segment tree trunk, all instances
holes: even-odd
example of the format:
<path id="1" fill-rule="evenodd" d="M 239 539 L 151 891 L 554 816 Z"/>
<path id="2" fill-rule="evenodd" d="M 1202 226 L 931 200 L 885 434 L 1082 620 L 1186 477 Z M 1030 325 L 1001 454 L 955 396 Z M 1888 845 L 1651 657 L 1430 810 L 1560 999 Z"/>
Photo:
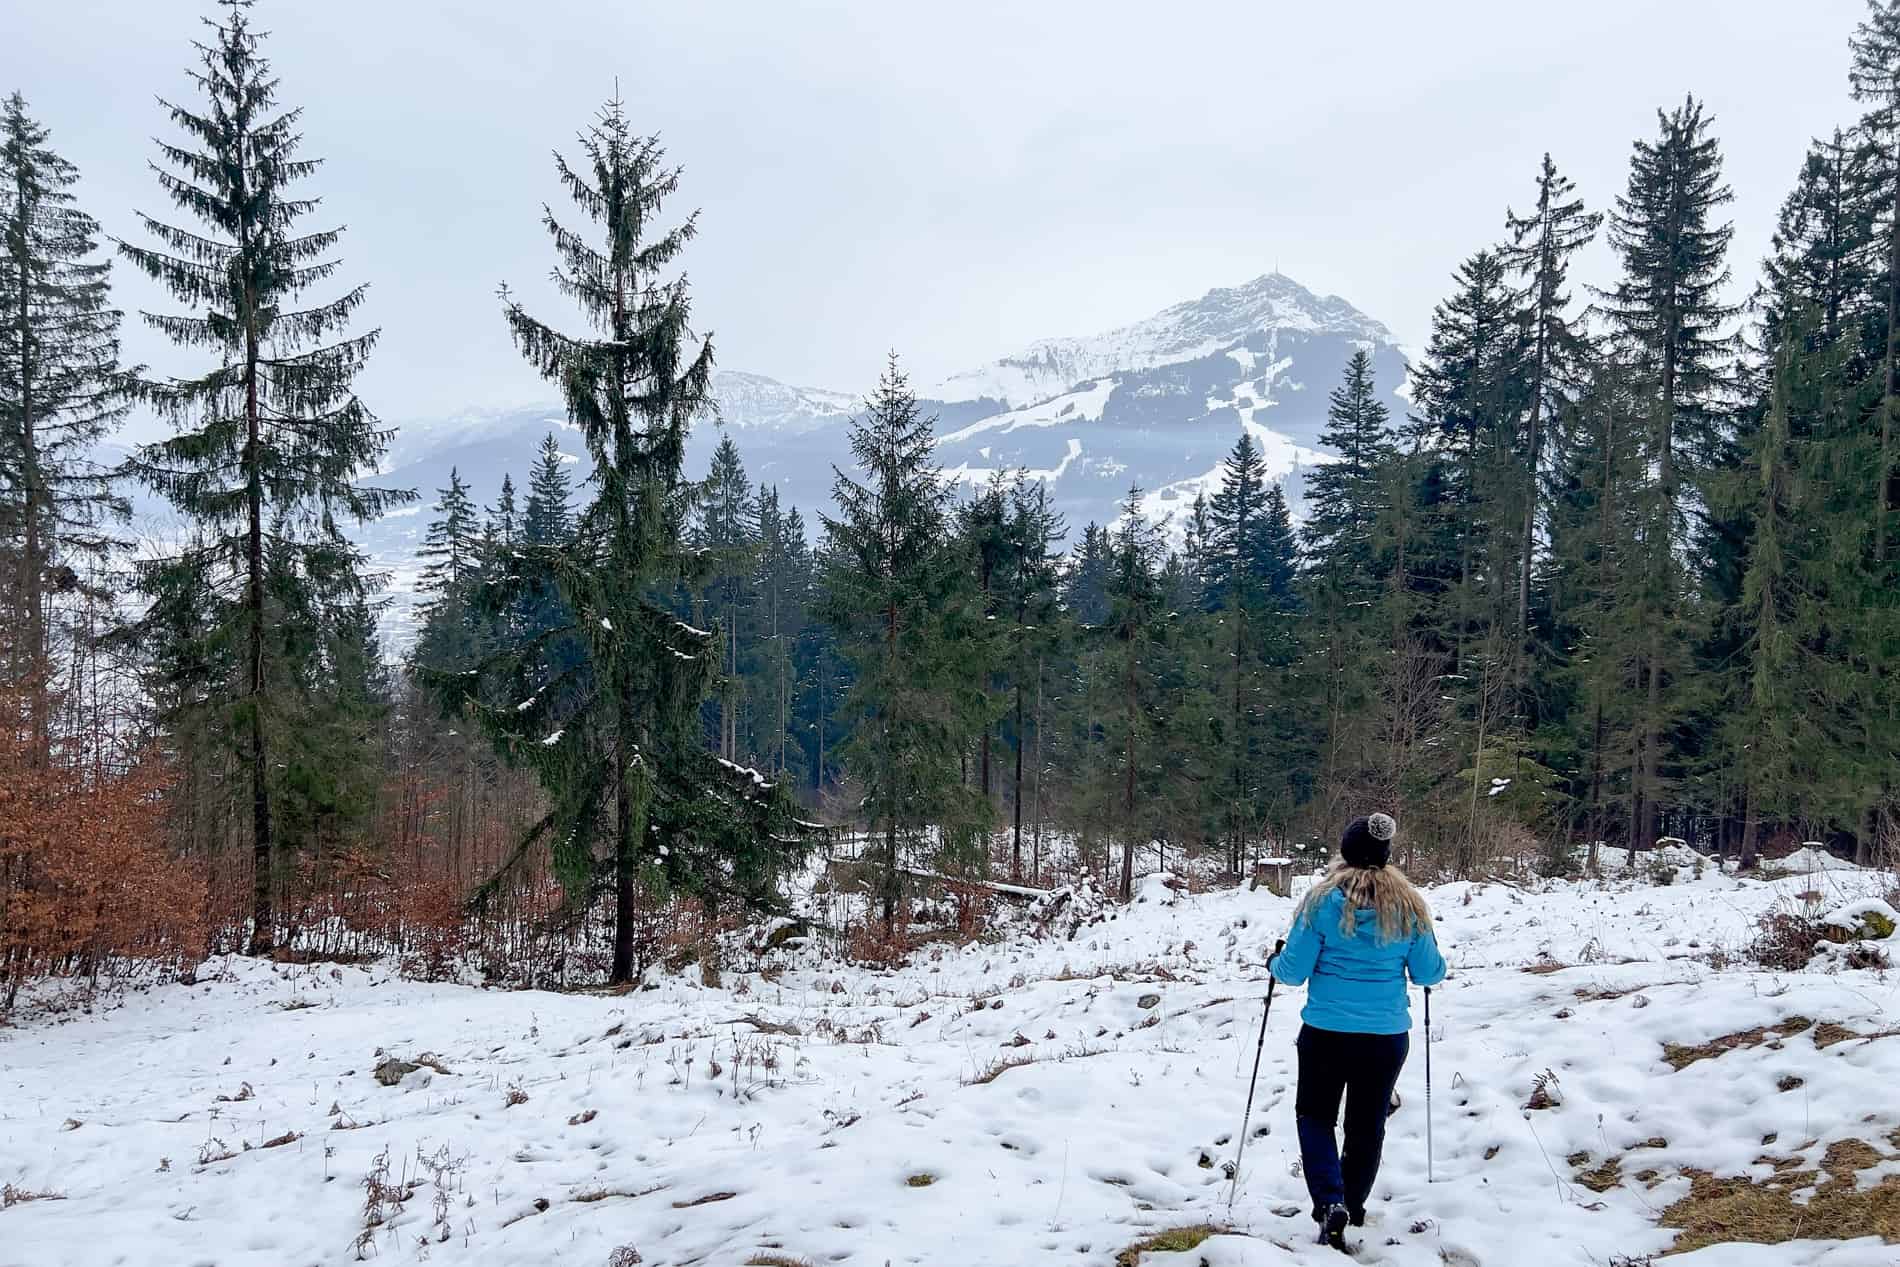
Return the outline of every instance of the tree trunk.
<path id="1" fill-rule="evenodd" d="M 1042 683 L 1043 664 L 1039 654 L 1037 665 L 1037 696 L 1035 722 L 1037 741 L 1036 774 L 1035 786 L 1036 806 L 1034 817 L 1034 833 L 1032 857 L 1032 884 L 1040 885 L 1041 841 L 1042 818 L 1041 811 L 1043 772 L 1042 743 L 1043 696 Z"/>
<path id="2" fill-rule="evenodd" d="M 1136 825 L 1135 812 L 1137 745 L 1136 731 L 1137 709 L 1136 692 L 1137 686 L 1135 656 L 1131 643 L 1128 659 L 1126 679 L 1126 766 L 1124 780 L 1124 842 L 1120 883 L 1121 897 L 1124 902 L 1132 901 L 1132 872 Z"/>
<path id="3" fill-rule="evenodd" d="M 1020 882 L 1022 878 L 1023 771 L 1024 727 L 1024 702 L 1022 685 L 1019 678 L 1015 685 L 1014 714 L 1015 718 L 1014 771 L 1012 804 L 1013 826 L 1011 861 L 1011 882 Z"/>
<path id="4" fill-rule="evenodd" d="M 1739 865 L 1741 871 L 1751 871 L 1757 866 L 1759 845 L 1759 819 L 1754 777 L 1750 776 L 1744 792 L 1744 822 Z"/>
<path id="5" fill-rule="evenodd" d="M 614 865 L 615 915 L 613 948 L 609 982 L 618 985 L 632 981 L 634 956 L 635 888 L 636 850 L 642 826 L 635 823 L 628 783 L 629 777 L 628 731 L 631 724 L 624 701 L 616 729 L 615 760 L 618 777 L 615 816 Z"/>
<path id="6" fill-rule="evenodd" d="M 1885 349 L 1884 396 L 1880 410 L 1881 426 L 1879 461 L 1875 483 L 1875 561 L 1885 563 L 1887 548 L 1887 521 L 1891 496 L 1891 447 L 1893 415 L 1900 402 L 1900 188 L 1897 189 L 1889 230 L 1887 305 L 1887 333 Z M 1900 146 L 1896 146 L 1892 160 L 1900 165 Z"/>
<path id="7" fill-rule="evenodd" d="M 246 611 L 248 630 L 248 700 L 253 840 L 253 926 L 249 954 L 270 955 L 274 948 L 272 889 L 274 856 L 268 789 L 268 767 L 264 722 L 264 559 L 262 533 L 261 423 L 258 384 L 259 345 L 253 316 L 248 322 L 246 348 L 246 443 L 244 459 L 247 473 L 247 505 L 248 515 Z"/>

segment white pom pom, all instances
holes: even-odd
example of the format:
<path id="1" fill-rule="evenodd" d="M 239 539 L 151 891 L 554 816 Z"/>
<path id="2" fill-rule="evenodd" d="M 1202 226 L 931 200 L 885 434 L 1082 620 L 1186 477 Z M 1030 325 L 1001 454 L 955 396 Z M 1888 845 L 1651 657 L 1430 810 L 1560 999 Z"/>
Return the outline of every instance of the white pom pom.
<path id="1" fill-rule="evenodd" d="M 1375 813 L 1368 818 L 1367 825 L 1369 833 L 1376 839 L 1387 843 L 1395 838 L 1397 823 L 1391 816 L 1384 813 Z"/>

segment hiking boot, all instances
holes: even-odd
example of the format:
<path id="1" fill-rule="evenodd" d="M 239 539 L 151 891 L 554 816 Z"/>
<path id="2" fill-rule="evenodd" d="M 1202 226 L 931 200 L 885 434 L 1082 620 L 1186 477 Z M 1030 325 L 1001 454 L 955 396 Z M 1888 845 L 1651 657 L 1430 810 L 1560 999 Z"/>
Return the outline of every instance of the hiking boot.
<path id="1" fill-rule="evenodd" d="M 1344 1234 L 1351 1218 L 1350 1213 L 1343 1204 L 1332 1204 L 1325 1210 L 1319 1238 L 1320 1242 L 1342 1252 L 1346 1250 Z"/>

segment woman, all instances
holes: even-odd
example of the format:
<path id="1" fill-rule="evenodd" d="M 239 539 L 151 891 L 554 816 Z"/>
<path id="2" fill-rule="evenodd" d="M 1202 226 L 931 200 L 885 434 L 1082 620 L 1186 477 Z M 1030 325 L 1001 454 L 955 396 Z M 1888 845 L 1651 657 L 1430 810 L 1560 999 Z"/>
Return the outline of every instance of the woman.
<path id="1" fill-rule="evenodd" d="M 1283 950 L 1268 964 L 1274 978 L 1293 987 L 1311 981 L 1298 1042 L 1297 1124 L 1305 1176 L 1322 1241 L 1343 1250 L 1346 1225 L 1361 1226 L 1380 1161 L 1387 1108 L 1409 1048 L 1410 1015 L 1406 979 L 1427 989 L 1442 982 L 1446 972 L 1426 902 L 1402 872 L 1388 863 L 1396 822 L 1383 813 L 1352 820 L 1341 835 L 1341 858 L 1302 900 Z M 1343 1160 L 1335 1135 L 1342 1091 L 1346 1099 Z"/>

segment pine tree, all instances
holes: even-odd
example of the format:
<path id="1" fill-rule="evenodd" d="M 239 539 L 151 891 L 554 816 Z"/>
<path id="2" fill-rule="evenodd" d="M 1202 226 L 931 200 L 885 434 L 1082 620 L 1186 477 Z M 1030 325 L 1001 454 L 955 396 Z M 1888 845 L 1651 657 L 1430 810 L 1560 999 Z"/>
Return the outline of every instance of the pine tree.
<path id="1" fill-rule="evenodd" d="M 806 766 L 792 737 L 800 681 L 798 648 L 805 629 L 812 577 L 812 557 L 797 508 L 782 509 L 778 489 L 762 481 L 753 500 L 756 512 L 751 531 L 758 545 L 751 587 L 753 606 L 747 620 L 759 640 L 760 652 L 754 674 L 756 695 L 765 703 L 769 726 L 763 726 L 759 750 L 775 772 L 783 773 Z"/>
<path id="2" fill-rule="evenodd" d="M 1896 469 L 1895 430 L 1900 421 L 1900 0 L 1869 0 L 1869 12 L 1851 39 L 1850 85 L 1855 99 L 1870 106 L 1861 123 L 1869 142 L 1879 203 L 1876 215 L 1884 238 L 1878 290 L 1885 312 L 1885 338 L 1881 359 L 1881 396 L 1876 418 L 1879 437 L 1878 458 L 1872 484 L 1873 551 L 1877 564 L 1887 563 L 1893 513 L 1900 504 L 1900 470 Z"/>
<path id="3" fill-rule="evenodd" d="M 478 529 L 474 501 L 457 468 L 452 467 L 449 487 L 439 490 L 435 517 L 428 526 L 418 557 L 424 561 L 417 587 L 423 624 L 414 650 L 416 664 L 435 674 L 462 674 L 473 668 L 485 651 L 481 628 L 485 621 L 474 603 L 474 589 L 482 575 L 482 562 L 488 553 Z M 461 695 L 460 685 L 450 687 L 449 702 Z"/>
<path id="4" fill-rule="evenodd" d="M 461 479 L 458 469 L 452 467 L 450 486 L 438 491 L 437 516 L 429 525 L 418 556 L 427 561 L 421 570 L 418 588 L 431 606 L 460 601 L 475 574 L 481 551 L 475 506 L 468 485 Z"/>
<path id="5" fill-rule="evenodd" d="M 1570 774 L 1577 809 L 1586 815 L 1585 832 L 1593 868 L 1599 845 L 1610 838 L 1612 817 L 1630 822 L 1645 649 L 1649 643 L 1641 619 L 1645 592 L 1641 582 L 1646 407 L 1631 369 L 1608 357 L 1595 360 L 1577 401 L 1558 417 L 1548 590 L 1553 640 L 1564 652 L 1552 675 L 1569 699 L 1568 727 L 1576 755 Z"/>
<path id="6" fill-rule="evenodd" d="M 1377 398 L 1369 355 L 1360 350 L 1349 363 L 1341 384 L 1329 396 L 1328 426 L 1320 441 L 1339 456 L 1307 477 L 1308 519 L 1303 529 L 1308 609 L 1313 623 L 1310 652 L 1317 662 L 1308 677 L 1320 683 L 1322 749 L 1320 782 L 1326 802 L 1322 813 L 1334 819 L 1340 800 L 1349 794 L 1362 758 L 1366 709 L 1372 697 L 1371 652 L 1381 631 L 1373 626 L 1372 606 L 1381 588 L 1376 529 L 1390 494 L 1387 472 L 1398 451 L 1388 429 L 1389 409 Z"/>
<path id="7" fill-rule="evenodd" d="M 709 574 L 705 595 L 720 638 L 722 663 L 716 699 L 718 747 L 722 757 L 736 762 L 741 756 L 745 686 L 742 647 L 751 633 L 743 627 L 751 599 L 749 584 L 760 542 L 754 535 L 756 512 L 751 486 L 735 443 L 727 433 L 716 447 L 699 507 L 698 542 L 704 549 Z"/>
<path id="8" fill-rule="evenodd" d="M 1142 777 L 1154 759 L 1146 746 L 1158 728 L 1156 658 L 1168 635 L 1166 597 L 1160 573 L 1165 555 L 1159 531 L 1145 513 L 1142 489 L 1131 487 L 1112 539 L 1108 585 L 1109 615 L 1098 636 L 1105 640 L 1105 653 L 1112 659 L 1120 727 L 1119 822 L 1122 847 L 1119 888 L 1123 902 L 1132 901 L 1133 858 L 1136 846 L 1154 840 L 1155 807 L 1150 803 L 1156 780 Z"/>
<path id="9" fill-rule="evenodd" d="M 47 620 L 49 593 L 78 585 L 77 565 L 105 558 L 114 546 L 109 527 L 128 512 L 92 455 L 98 442 L 115 429 L 129 407 L 118 362 L 120 313 L 109 306 L 109 261 L 95 259 L 99 226 L 76 205 L 77 168 L 49 148 L 49 132 L 28 116 L 25 99 L 15 91 L 0 110 L 0 378 L 0 561 L 15 565 L 7 627 L 13 682 L 25 687 L 32 761 L 43 765 L 51 755 L 47 688 L 52 672 Z"/>
<path id="10" fill-rule="evenodd" d="M 1066 531 L 1061 516 L 1052 507 L 1047 482 L 1019 476 L 1009 485 L 1003 561 L 995 585 L 999 606 L 1008 613 L 1011 625 L 1008 652 L 1007 678 L 1012 697 L 1013 773 L 1012 796 L 1011 880 L 1021 880 L 1025 800 L 1025 754 L 1032 717 L 1027 707 L 1032 696 L 1040 696 L 1046 662 L 1060 643 L 1059 562 L 1053 548 Z M 1039 745 L 1041 740 L 1040 721 L 1034 721 Z M 1032 870 L 1038 870 L 1039 859 L 1032 859 Z"/>
<path id="11" fill-rule="evenodd" d="M 1377 396 L 1369 354 L 1360 349 L 1349 361 L 1342 383 L 1329 394 L 1328 424 L 1319 443 L 1337 454 L 1337 459 L 1320 465 L 1307 479 L 1308 518 L 1304 530 L 1307 552 L 1316 564 L 1356 585 L 1370 585 L 1373 574 L 1371 535 L 1379 504 L 1377 468 L 1396 450 L 1389 428 L 1390 410 Z"/>
<path id="12" fill-rule="evenodd" d="M 1516 634 L 1519 650 L 1518 689 L 1521 695 L 1529 659 L 1523 650 L 1530 635 L 1530 596 L 1540 510 L 1546 436 L 1556 416 L 1580 387 L 1587 356 L 1586 338 L 1570 317 L 1570 296 L 1566 288 L 1570 258 L 1592 241 L 1602 222 L 1602 213 L 1586 212 L 1571 180 L 1559 174 L 1547 152 L 1536 180 L 1537 196 L 1531 213 L 1522 217 L 1507 211 L 1506 226 L 1512 242 L 1501 251 L 1500 264 L 1520 282 L 1514 302 L 1530 326 L 1524 371 L 1528 378 L 1527 415 L 1523 423 L 1524 449 Z"/>
<path id="13" fill-rule="evenodd" d="M 1670 718 L 1663 684 L 1677 664 L 1684 590 L 1676 565 L 1677 548 L 1685 540 L 1683 488 L 1697 492 L 1700 473 L 1715 462 L 1723 439 L 1720 396 L 1730 361 L 1729 338 L 1721 329 L 1737 311 L 1719 298 L 1729 276 L 1724 260 L 1733 229 L 1711 219 L 1733 196 L 1721 177 L 1721 156 L 1702 105 L 1691 98 L 1675 111 L 1659 112 L 1659 137 L 1635 143 L 1627 192 L 1617 198 L 1610 220 L 1610 239 L 1622 262 L 1623 279 L 1602 297 L 1604 309 L 1625 354 L 1636 359 L 1648 408 L 1647 439 L 1655 476 L 1649 494 L 1645 528 L 1642 621 L 1650 636 L 1644 672 L 1645 716 L 1638 754 L 1632 836 L 1638 845 L 1654 842 L 1664 781 L 1662 742 Z"/>
<path id="14" fill-rule="evenodd" d="M 1220 488 L 1207 509 L 1210 528 L 1210 605 L 1222 612 L 1228 628 L 1227 738 L 1228 798 L 1223 817 L 1228 847 L 1228 870 L 1239 873 L 1247 824 L 1252 818 L 1248 774 L 1255 769 L 1253 731 L 1259 708 L 1259 677 L 1251 622 L 1261 617 L 1266 597 L 1266 572 L 1273 562 L 1265 551 L 1269 526 L 1264 462 L 1249 435 L 1243 432 L 1223 464 Z"/>
<path id="15" fill-rule="evenodd" d="M 976 584 L 985 624 L 982 646 L 970 648 L 982 664 L 988 715 L 984 720 L 976 748 L 977 786 L 986 800 L 993 797 L 992 747 L 1002 681 L 998 671 L 1007 652 L 991 634 L 999 617 L 1007 610 L 1007 601 L 1001 592 L 1009 551 L 1009 489 L 1012 477 L 1000 472 L 967 504 L 959 508 L 957 529 L 975 565 Z"/>
<path id="16" fill-rule="evenodd" d="M 504 313 L 516 345 L 543 376 L 558 384 L 593 465 L 593 497 L 569 542 L 528 545 L 486 599 L 496 607 L 517 601 L 539 584 L 553 585 L 569 614 L 569 625 L 544 632 L 490 666 L 489 673 L 521 672 L 541 647 L 566 635 L 584 650 L 585 659 L 516 704 L 482 710 L 487 726 L 511 756 L 533 767 L 552 805 L 519 846 L 518 858 L 538 839 L 550 840 L 558 872 L 576 906 L 592 902 L 603 870 L 614 903 L 611 981 L 628 982 L 634 974 L 636 904 L 641 888 L 694 895 L 714 909 L 734 900 L 757 910 L 776 904 L 780 878 L 804 853 L 783 787 L 707 754 L 698 736 L 698 706 L 718 670 L 719 652 L 710 635 L 677 619 L 650 599 L 651 588 L 680 570 L 677 530 L 687 492 L 680 473 L 690 423 L 710 408 L 711 344 L 691 337 L 687 284 L 659 276 L 695 234 L 695 218 L 654 237 L 651 223 L 679 183 L 656 138 L 635 136 L 618 99 L 579 138 L 587 162 L 578 169 L 556 155 L 560 183 L 604 239 L 598 248 L 546 210 L 543 221 L 558 255 L 557 284 L 576 302 L 597 338 L 564 334 L 532 316 L 503 289 Z"/>
<path id="17" fill-rule="evenodd" d="M 1110 567 L 1110 532 L 1096 523 L 1085 525 L 1081 542 L 1071 554 L 1064 576 L 1062 595 L 1063 604 L 1073 620 L 1084 628 L 1098 626 L 1106 621 L 1108 613 L 1107 585 Z"/>
<path id="18" fill-rule="evenodd" d="M 519 542 L 521 529 L 515 488 L 510 474 L 504 473 L 496 504 L 489 509 L 484 528 L 484 535 L 488 553 L 510 550 Z"/>
<path id="19" fill-rule="evenodd" d="M 960 760 L 982 728 L 987 703 L 980 679 L 968 674 L 955 644 L 983 622 L 970 590 L 966 560 L 950 543 L 949 490 L 932 461 L 934 419 L 924 414 L 893 354 L 861 420 L 851 423 L 851 446 L 863 482 L 837 470 L 833 491 L 839 516 L 822 518 L 828 538 L 823 609 L 856 676 L 845 706 L 853 722 L 845 748 L 864 787 L 864 809 L 874 834 L 883 841 L 879 898 L 886 935 L 895 932 L 901 874 L 907 856 L 922 846 L 932 825 L 948 838 L 966 833 L 986 817 L 986 805 L 962 786 Z"/>
<path id="20" fill-rule="evenodd" d="M 567 469 L 567 460 L 560 450 L 553 434 L 549 433 L 544 439 L 531 473 L 522 526 L 523 542 L 528 545 L 542 546 L 564 545 L 572 538 L 574 526 L 571 504 L 571 481 Z"/>
<path id="21" fill-rule="evenodd" d="M 1856 355 L 1847 363 L 1850 381 L 1861 381 L 1884 355 L 1877 329 L 1882 317 L 1873 297 L 1881 269 L 1872 176 L 1877 167 L 1868 154 L 1865 139 L 1847 137 L 1837 128 L 1831 139 L 1812 142 L 1796 184 L 1780 211 L 1757 302 L 1765 357 L 1772 363 L 1778 338 L 1804 321 L 1803 309 L 1812 309 L 1818 317 L 1811 339 L 1825 346 L 1851 334 L 1857 340 Z"/>
<path id="22" fill-rule="evenodd" d="M 376 519 L 414 494 L 362 487 L 355 478 L 376 468 L 390 438 L 350 387 L 376 342 L 376 332 L 322 343 L 342 331 L 365 298 L 365 286 L 303 307 L 303 296 L 335 274 L 339 263 L 329 257 L 341 230 L 296 231 L 319 200 L 291 196 L 289 188 L 316 172 L 318 161 L 299 158 L 298 110 L 277 111 L 277 83 L 248 19 L 249 0 L 222 0 L 223 21 L 205 20 L 213 38 L 197 46 L 201 67 L 191 75 L 206 101 L 199 111 L 164 102 L 168 118 L 187 135 L 186 145 L 161 144 L 159 183 L 174 203 L 204 224 L 203 234 L 140 215 L 158 249 L 120 243 L 119 252 L 193 310 L 185 315 L 146 315 L 148 323 L 182 347 L 211 349 L 217 362 L 200 377 L 142 381 L 139 394 L 179 429 L 172 438 L 140 448 L 132 472 L 204 529 L 203 558 L 187 554 L 142 563 L 139 583 L 147 596 L 176 595 L 181 575 L 201 576 L 200 563 L 210 562 L 214 590 L 201 624 L 246 647 L 244 673 L 226 697 L 232 729 L 246 738 L 254 868 L 252 953 L 269 954 L 274 944 L 271 890 L 275 844 L 270 802 L 273 708 L 266 689 L 268 544 L 297 572 L 343 578 L 355 557 L 339 521 Z M 362 596 L 361 574 L 339 583 L 333 594 Z M 266 522 L 280 525 L 284 535 L 267 540 Z"/>

